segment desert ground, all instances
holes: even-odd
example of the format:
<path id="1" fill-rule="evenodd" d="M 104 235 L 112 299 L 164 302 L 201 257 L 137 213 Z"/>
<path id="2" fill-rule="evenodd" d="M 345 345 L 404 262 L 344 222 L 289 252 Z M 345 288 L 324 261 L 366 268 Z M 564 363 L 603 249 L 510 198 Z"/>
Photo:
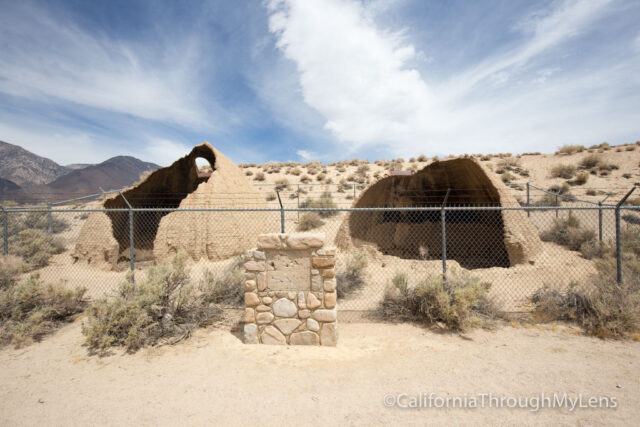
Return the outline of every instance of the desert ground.
<path id="1" fill-rule="evenodd" d="M 0 350 L 0 381 L 3 385 L 0 397 L 0 425 L 195 425 L 212 424 L 317 425 L 321 424 L 378 425 L 431 425 L 526 424 L 633 425 L 640 414 L 640 343 L 603 340 L 581 336 L 571 326 L 555 325 L 545 327 L 502 324 L 495 331 L 477 330 L 464 335 L 441 333 L 409 324 L 341 323 L 339 345 L 334 348 L 324 347 L 244 345 L 233 317 L 225 324 L 199 331 L 181 345 L 146 349 L 130 355 L 117 350 L 106 358 L 88 354 L 80 330 L 81 320 L 67 326 L 41 343 L 19 350 L 8 348 Z M 446 397 L 491 393 L 495 396 L 533 396 L 541 393 L 616 397 L 617 409 L 514 409 L 502 408 L 454 409 L 385 407 L 383 399 L 386 394 L 417 394 L 421 392 Z"/>

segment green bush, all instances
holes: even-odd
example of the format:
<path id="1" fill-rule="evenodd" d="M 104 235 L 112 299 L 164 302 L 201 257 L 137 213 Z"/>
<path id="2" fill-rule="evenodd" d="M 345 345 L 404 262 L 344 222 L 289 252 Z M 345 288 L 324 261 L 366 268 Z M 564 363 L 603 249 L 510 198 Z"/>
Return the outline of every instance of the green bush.
<path id="1" fill-rule="evenodd" d="M 368 264 L 368 260 L 366 254 L 362 251 L 357 250 L 347 259 L 345 271 L 337 275 L 337 294 L 338 298 L 342 298 L 363 286 L 364 284 L 365 269 Z"/>
<path id="2" fill-rule="evenodd" d="M 36 229 L 27 229 L 9 237 L 9 253 L 20 257 L 31 266 L 35 268 L 40 268 L 46 266 L 51 256 L 63 252 L 64 249 L 56 239 L 44 231 Z"/>
<path id="3" fill-rule="evenodd" d="M 86 337 L 86 342 L 91 349 L 102 353 L 112 346 L 123 346 L 129 351 L 134 351 L 144 346 L 166 342 L 174 343 L 189 336 L 194 329 L 208 325 L 220 317 L 221 309 L 209 301 L 209 295 L 197 291 L 189 282 L 189 275 L 185 268 L 186 254 L 181 252 L 170 263 L 156 266 L 149 270 L 145 281 L 135 284 L 128 281 L 122 284 L 117 295 L 101 299 L 92 304 L 87 311 L 88 317 L 82 328 L 83 333 Z"/>
<path id="4" fill-rule="evenodd" d="M 11 281 L 5 286 L 0 288 L 0 346 L 10 344 L 20 347 L 39 340 L 59 327 L 62 323 L 67 322 L 76 314 L 81 312 L 86 305 L 85 288 L 79 288 L 72 290 L 64 290 L 57 286 L 43 283 L 36 273 L 23 282 Z"/>
<path id="5" fill-rule="evenodd" d="M 567 218 L 555 218 L 553 226 L 548 230 L 543 231 L 540 236 L 543 241 L 549 241 L 564 246 L 573 251 L 579 251 L 584 244 L 595 239 L 595 232 L 581 227 L 578 219 L 570 210 Z"/>
<path id="6" fill-rule="evenodd" d="M 199 291 L 201 292 L 205 302 L 219 304 L 226 304 L 232 306 L 239 306 L 243 305 L 244 297 L 244 283 L 245 283 L 243 266 L 244 260 L 240 257 L 236 257 L 228 267 L 223 270 L 222 274 L 216 275 L 208 269 L 205 272 L 204 277 L 199 284 Z"/>
<path id="7" fill-rule="evenodd" d="M 450 330 L 463 331 L 472 327 L 489 326 L 491 321 L 497 316 L 497 309 L 492 301 L 487 297 L 491 284 L 483 282 L 478 278 L 463 270 L 453 270 L 445 282 L 440 275 L 432 276 L 421 282 L 413 288 L 409 287 L 407 278 L 404 273 L 397 273 L 393 279 L 391 284 L 387 286 L 383 299 L 378 308 L 378 314 L 386 320 L 393 321 L 413 321 L 432 325 L 436 323 L 441 323 Z"/>
<path id="8" fill-rule="evenodd" d="M 319 227 L 323 225 L 324 223 L 319 215 L 315 212 L 306 212 L 301 215 L 297 228 L 297 231 L 306 231 L 314 229 Z"/>

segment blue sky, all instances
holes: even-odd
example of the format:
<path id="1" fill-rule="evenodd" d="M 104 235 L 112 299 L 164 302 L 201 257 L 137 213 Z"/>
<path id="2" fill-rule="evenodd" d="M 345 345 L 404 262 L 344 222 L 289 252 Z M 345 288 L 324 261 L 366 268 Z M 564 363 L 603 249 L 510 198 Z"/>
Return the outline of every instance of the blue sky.
<path id="1" fill-rule="evenodd" d="M 564 144 L 626 143 L 640 139 L 640 2 L 619 0 L 553 1 L 305 0 L 233 1 L 0 1 L 0 138 L 62 163 L 98 162 L 115 155 L 131 155 L 166 165 L 206 139 L 236 162 L 262 162 L 270 160 L 329 161 L 355 157 L 368 159 L 487 152 L 549 152 Z"/>

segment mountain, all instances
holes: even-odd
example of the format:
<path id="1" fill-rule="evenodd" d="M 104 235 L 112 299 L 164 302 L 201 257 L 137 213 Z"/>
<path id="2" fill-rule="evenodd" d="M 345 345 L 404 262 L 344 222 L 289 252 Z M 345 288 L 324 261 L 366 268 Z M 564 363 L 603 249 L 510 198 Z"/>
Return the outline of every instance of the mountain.
<path id="1" fill-rule="evenodd" d="M 26 150 L 19 146 L 0 141 L 0 177 L 11 181 L 21 187 L 44 184 L 48 183 L 69 172 L 70 170 L 49 159 L 37 155 Z"/>
<path id="2" fill-rule="evenodd" d="M 158 169 L 161 166 L 151 163 L 142 161 L 136 158 L 128 156 L 117 156 L 98 164 L 89 166 L 82 169 L 73 170 L 65 175 L 59 177 L 42 188 L 40 191 L 49 190 L 46 192 L 71 195 L 74 194 L 88 194 L 100 192 L 99 187 L 101 187 L 105 190 L 117 189 L 129 186 L 138 181 L 141 175 L 146 172 Z"/>
<path id="3" fill-rule="evenodd" d="M 0 179 L 0 194 L 7 192 L 15 191 L 20 189 L 20 187 L 12 181 L 7 179 L 1 178 Z"/>
<path id="4" fill-rule="evenodd" d="M 64 167 L 70 170 L 74 170 L 83 169 L 90 166 L 93 166 L 93 164 L 83 163 L 74 163 L 76 164 L 72 164 L 64 165 Z"/>

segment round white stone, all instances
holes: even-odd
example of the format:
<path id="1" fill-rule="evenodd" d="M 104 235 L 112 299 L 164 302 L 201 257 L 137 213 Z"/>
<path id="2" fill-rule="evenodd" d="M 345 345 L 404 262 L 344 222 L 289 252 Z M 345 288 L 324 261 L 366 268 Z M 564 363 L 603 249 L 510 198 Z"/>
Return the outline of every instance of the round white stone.
<path id="1" fill-rule="evenodd" d="M 273 312 L 276 316 L 281 317 L 292 317 L 296 315 L 297 311 L 297 307 L 295 303 L 290 300 L 286 298 L 279 298 L 273 305 Z"/>

